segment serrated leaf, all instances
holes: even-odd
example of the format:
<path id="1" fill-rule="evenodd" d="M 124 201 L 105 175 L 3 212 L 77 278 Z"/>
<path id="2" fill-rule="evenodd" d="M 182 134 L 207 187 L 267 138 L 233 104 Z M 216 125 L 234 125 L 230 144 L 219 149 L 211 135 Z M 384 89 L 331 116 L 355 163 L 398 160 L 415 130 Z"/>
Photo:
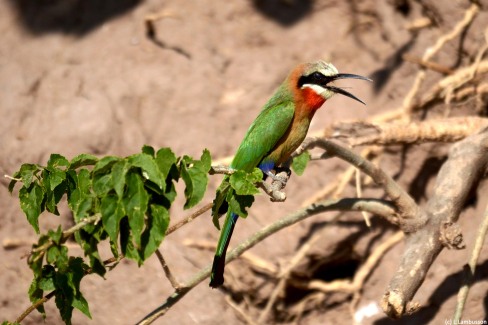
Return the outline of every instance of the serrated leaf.
<path id="1" fill-rule="evenodd" d="M 51 229 L 48 231 L 48 235 L 55 244 L 58 245 L 61 243 L 62 235 L 63 232 L 62 231 L 61 226 L 57 226 L 59 227 L 55 231 Z"/>
<path id="2" fill-rule="evenodd" d="M 101 174 L 99 174 L 94 177 L 93 182 L 93 189 L 96 194 L 101 197 L 102 196 L 106 195 L 113 187 L 112 175 L 110 174 L 106 174 L 102 176 L 99 175 Z"/>
<path id="3" fill-rule="evenodd" d="M 168 227 L 170 219 L 169 218 L 169 213 L 167 209 L 161 205 L 151 204 L 150 207 L 149 220 L 147 229 L 144 232 L 141 239 L 142 244 L 143 258 L 145 260 L 154 253 L 161 243 L 165 236 L 166 231 Z"/>
<path id="4" fill-rule="evenodd" d="M 69 284 L 69 279 L 67 275 L 63 273 L 56 273 L 54 278 L 55 292 L 55 302 L 60 314 L 62 319 L 67 325 L 71 324 L 72 313 L 73 309 L 72 305 L 73 295 L 73 291 Z"/>
<path id="5" fill-rule="evenodd" d="M 254 196 L 252 195 L 238 195 L 234 193 L 232 192 L 234 191 L 229 191 L 227 198 L 227 202 L 229 203 L 229 211 L 236 214 L 241 217 L 245 218 L 248 214 L 247 209 L 251 206 L 254 201 Z"/>
<path id="6" fill-rule="evenodd" d="M 54 285 L 53 278 L 52 276 L 44 276 L 38 280 L 38 288 L 44 291 L 51 291 L 55 289 Z"/>
<path id="7" fill-rule="evenodd" d="M 294 157 L 292 163 L 291 167 L 296 174 L 300 176 L 302 175 L 307 165 L 311 158 L 311 156 L 309 152 L 308 151 L 304 151 L 303 153 L 298 156 Z"/>
<path id="8" fill-rule="evenodd" d="M 47 177 L 49 178 L 49 190 L 52 191 L 65 180 L 66 176 L 66 172 L 62 170 L 58 169 L 50 168 L 48 169 L 49 175 L 43 174 L 44 179 L 45 177 L 45 182 Z"/>
<path id="9" fill-rule="evenodd" d="M 133 155 L 129 157 L 128 161 L 132 166 L 141 168 L 142 172 L 142 176 L 146 179 L 149 180 L 158 186 L 160 190 L 164 191 L 165 187 L 165 177 L 161 173 L 154 158 L 146 153 L 139 154 Z"/>
<path id="10" fill-rule="evenodd" d="M 28 220 L 28 221 L 37 233 L 39 234 L 38 218 L 43 209 L 42 204 L 44 197 L 44 193 L 41 187 L 36 183 L 32 183 L 29 188 L 22 187 L 19 193 L 20 205 Z"/>
<path id="11" fill-rule="evenodd" d="M 101 206 L 102 222 L 104 226 L 106 231 L 113 242 L 117 241 L 119 230 L 119 225 L 121 220 L 125 214 L 123 201 L 117 197 L 113 195 L 105 196 L 101 201 Z"/>
<path id="12" fill-rule="evenodd" d="M 38 165 L 32 164 L 23 164 L 18 172 L 13 175 L 14 178 L 19 178 L 19 176 L 22 181 L 23 185 L 23 187 L 28 188 L 29 188 L 32 182 L 34 176 L 39 169 Z M 12 184 L 12 188 L 13 190 L 13 186 Z M 10 191 L 10 186 L 9 189 Z"/>
<path id="13" fill-rule="evenodd" d="M 86 169 L 81 169 L 78 173 L 76 181 L 76 189 L 72 191 L 71 195 L 68 198 L 68 204 L 73 212 L 76 222 L 79 222 L 82 218 L 86 217 L 89 211 L 91 210 L 93 201 L 93 196 L 90 192 L 91 185 L 91 181 L 90 172 Z"/>
<path id="14" fill-rule="evenodd" d="M 162 148 L 157 151 L 156 156 L 156 162 L 159 169 L 164 178 L 166 179 L 169 174 L 170 170 L 176 163 L 177 159 L 175 155 L 170 148 Z"/>
<path id="15" fill-rule="evenodd" d="M 69 165 L 69 169 L 76 169 L 83 166 L 95 165 L 98 161 L 98 157 L 88 154 L 80 154 L 72 159 Z"/>
<path id="16" fill-rule="evenodd" d="M 56 246 L 51 246 L 48 250 L 46 255 L 46 259 L 47 263 L 55 265 L 57 269 L 63 271 L 67 269 L 68 265 L 68 250 L 66 246 L 62 245 L 54 245 Z"/>
<path id="17" fill-rule="evenodd" d="M 140 175 L 133 172 L 127 173 L 127 192 L 123 200 L 124 200 L 125 210 L 128 217 L 130 228 L 136 245 L 140 247 L 141 241 L 141 236 L 144 225 L 144 218 L 148 205 L 149 197 L 144 188 L 144 184 Z"/>
<path id="18" fill-rule="evenodd" d="M 29 298 L 32 303 L 36 303 L 38 300 L 43 298 L 43 291 L 51 291 L 55 289 L 54 282 L 54 278 L 55 272 L 54 267 L 50 265 L 45 265 L 42 269 L 41 273 L 35 275 L 33 281 L 32 281 L 28 292 Z M 45 319 L 46 315 L 43 303 L 36 308 L 41 314 Z"/>
<path id="19" fill-rule="evenodd" d="M 71 274 L 70 280 L 68 284 L 70 285 L 73 290 L 73 299 L 71 305 L 72 307 L 76 308 L 86 315 L 87 317 L 91 318 L 91 315 L 89 309 L 88 303 L 82 294 L 80 290 L 80 284 L 81 280 L 85 275 L 85 268 L 86 266 L 81 258 L 70 258 L 69 265 L 70 270 Z"/>
<path id="20" fill-rule="evenodd" d="M 155 155 L 155 151 L 153 147 L 148 145 L 144 145 L 142 148 L 142 153 L 149 155 L 152 157 L 156 156 Z"/>
<path id="21" fill-rule="evenodd" d="M 119 198 L 123 197 L 126 181 L 125 177 L 129 169 L 129 166 L 127 160 L 121 160 L 113 165 L 112 170 L 112 176 L 113 186 Z"/>
<path id="22" fill-rule="evenodd" d="M 47 164 L 48 169 L 49 168 L 56 169 L 61 166 L 65 167 L 69 166 L 69 161 L 63 156 L 59 154 L 51 154 Z"/>
<path id="23" fill-rule="evenodd" d="M 211 161 L 209 152 L 205 149 L 201 156 L 201 160 L 194 160 L 190 157 L 184 156 L 180 164 L 181 177 L 184 181 L 186 186 L 185 191 L 186 203 L 185 201 L 184 209 L 188 209 L 199 203 L 202 199 L 206 191 L 208 180 L 208 172 L 211 166 Z"/>
<path id="24" fill-rule="evenodd" d="M 134 246 L 133 242 L 133 238 L 129 224 L 128 218 L 122 218 L 120 225 L 120 245 L 122 254 L 127 258 L 137 261 L 140 266 L 142 264 L 142 260 L 140 255 Z"/>
<path id="25" fill-rule="evenodd" d="M 210 153 L 208 149 L 204 149 L 200 158 L 201 165 L 202 166 L 198 167 L 202 169 L 202 171 L 206 171 L 208 173 L 211 167 L 211 157 Z"/>
<path id="26" fill-rule="evenodd" d="M 42 174 L 42 180 L 44 187 L 42 187 L 46 190 L 45 199 L 45 203 L 46 209 L 50 212 L 54 214 L 59 215 L 57 205 L 66 191 L 67 189 L 67 183 L 65 182 L 66 176 L 66 172 L 58 168 L 58 166 L 63 166 L 67 161 L 63 156 L 53 154 L 47 167 L 43 169 Z"/>
<path id="27" fill-rule="evenodd" d="M 103 277 L 105 275 L 106 271 L 105 267 L 101 258 L 98 251 L 98 241 L 96 233 L 101 229 L 101 226 L 98 226 L 90 231 L 86 231 L 87 226 L 75 234 L 75 240 L 79 243 L 83 250 L 85 255 L 89 258 L 90 262 L 90 266 L 93 272 Z"/>
<path id="28" fill-rule="evenodd" d="M 252 174 L 241 170 L 237 170 L 230 176 L 229 180 L 230 184 L 235 191 L 239 195 L 255 195 L 260 193 L 258 189 L 256 188 L 255 183 L 261 180 L 258 174 L 254 170 Z M 262 178 L 262 173 L 261 176 Z"/>
<path id="29" fill-rule="evenodd" d="M 175 183 L 170 179 L 168 179 L 167 182 L 166 186 L 166 190 L 164 194 L 164 197 L 168 200 L 169 204 L 170 205 L 166 207 L 169 208 L 174 201 L 177 195 Z"/>
<path id="30" fill-rule="evenodd" d="M 121 158 L 113 156 L 106 156 L 99 160 L 95 165 L 92 172 L 94 174 L 100 173 L 104 173 L 111 169 L 113 165 L 117 162 L 121 160 Z"/>
<path id="31" fill-rule="evenodd" d="M 76 308 L 82 312 L 84 314 L 91 319 L 92 317 L 89 310 L 89 306 L 88 303 L 81 293 L 80 291 L 79 294 L 73 298 L 72 306 L 75 308 Z"/>

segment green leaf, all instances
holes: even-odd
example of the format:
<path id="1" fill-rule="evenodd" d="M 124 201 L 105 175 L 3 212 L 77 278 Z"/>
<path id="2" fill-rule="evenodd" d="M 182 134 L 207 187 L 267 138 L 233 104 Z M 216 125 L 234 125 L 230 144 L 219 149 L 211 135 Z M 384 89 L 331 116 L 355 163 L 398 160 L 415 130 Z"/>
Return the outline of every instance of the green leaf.
<path id="1" fill-rule="evenodd" d="M 30 285 L 28 293 L 30 301 L 34 303 L 43 298 L 43 291 L 51 291 L 55 289 L 54 282 L 55 270 L 53 266 L 49 265 L 45 265 L 42 269 L 41 273 L 35 275 L 33 280 Z M 46 316 L 44 307 L 43 303 L 37 307 L 37 309 L 45 319 Z"/>
<path id="2" fill-rule="evenodd" d="M 210 153 L 208 149 L 204 149 L 200 158 L 201 166 L 200 168 L 208 173 L 211 167 L 211 157 Z"/>
<path id="3" fill-rule="evenodd" d="M 136 245 L 140 247 L 141 241 L 141 236 L 144 225 L 144 218 L 148 205 L 149 197 L 144 188 L 144 184 L 140 175 L 133 172 L 127 173 L 127 192 L 124 198 L 125 211 L 126 211 L 129 221 L 130 228 Z"/>
<path id="4" fill-rule="evenodd" d="M 62 170 L 53 168 L 48 168 L 49 175 L 48 176 L 44 174 L 43 175 L 46 181 L 47 176 L 48 178 L 49 176 L 49 190 L 52 191 L 65 180 L 66 176 L 66 172 Z"/>
<path id="5" fill-rule="evenodd" d="M 84 314 L 91 319 L 92 317 L 89 310 L 89 306 L 88 303 L 80 291 L 79 294 L 73 298 L 72 306 L 75 308 L 76 308 L 82 312 Z"/>
<path id="6" fill-rule="evenodd" d="M 82 294 L 80 290 L 80 285 L 81 279 L 86 275 L 85 268 L 86 266 L 81 258 L 70 258 L 69 265 L 71 274 L 71 278 L 69 283 L 72 288 L 74 293 L 73 298 L 71 305 L 79 310 L 84 313 L 87 317 L 91 318 L 91 315 L 89 309 L 88 303 Z"/>
<path id="7" fill-rule="evenodd" d="M 111 169 L 112 166 L 117 162 L 121 160 L 121 158 L 113 156 L 106 156 L 108 157 L 104 157 L 97 162 L 94 167 L 92 172 L 93 174 L 100 173 L 104 173 Z"/>
<path id="8" fill-rule="evenodd" d="M 102 176 L 99 175 L 101 174 L 96 174 L 98 175 L 94 176 L 93 183 L 93 189 L 96 194 L 101 197 L 102 196 L 106 195 L 113 187 L 112 174 L 106 174 Z"/>
<path id="9" fill-rule="evenodd" d="M 62 245 L 58 246 L 57 245 L 55 246 L 51 246 L 48 250 L 46 255 L 46 259 L 47 263 L 55 265 L 58 270 L 66 270 L 68 267 L 68 250 L 66 246 Z"/>
<path id="10" fill-rule="evenodd" d="M 208 175 L 211 165 L 211 160 L 209 152 L 205 148 L 200 160 L 194 160 L 188 156 L 184 156 L 180 164 L 181 177 L 184 181 L 186 186 L 185 191 L 186 203 L 185 201 L 184 209 L 188 209 L 199 203 L 202 199 L 206 191 L 208 180 Z"/>
<path id="11" fill-rule="evenodd" d="M 233 192 L 235 191 L 229 191 L 228 195 L 227 196 L 227 200 L 229 204 L 229 211 L 238 215 L 244 218 L 248 216 L 247 208 L 251 206 L 254 201 L 254 196 L 252 195 L 238 195 Z"/>
<path id="12" fill-rule="evenodd" d="M 93 200 L 93 195 L 90 191 L 91 185 L 91 181 L 90 172 L 86 169 L 81 169 L 78 173 L 76 181 L 76 187 L 68 198 L 68 204 L 70 208 L 73 212 L 76 222 L 78 222 L 83 218 L 87 216 L 92 208 Z"/>
<path id="13" fill-rule="evenodd" d="M 126 175 L 129 169 L 129 166 L 127 160 L 121 160 L 113 165 L 112 170 L 112 176 L 113 186 L 119 198 L 123 197 L 125 185 L 126 183 Z"/>
<path id="14" fill-rule="evenodd" d="M 161 205 L 151 204 L 150 207 L 149 220 L 147 229 L 144 232 L 141 239 L 142 244 L 143 258 L 145 260 L 154 253 L 161 243 L 165 236 L 166 231 L 168 227 L 170 219 L 169 218 L 169 213 L 167 209 Z"/>
<path id="15" fill-rule="evenodd" d="M 294 157 L 292 163 L 291 167 L 296 174 L 300 176 L 302 175 L 307 165 L 311 158 L 311 156 L 309 152 L 308 151 L 304 151 L 303 153 L 298 156 Z"/>
<path id="16" fill-rule="evenodd" d="M 90 261 L 90 265 L 92 272 L 97 274 L 103 277 L 105 275 L 106 271 L 105 267 L 101 258 L 98 251 L 98 245 L 99 241 L 97 237 L 96 231 L 101 229 L 101 227 L 98 227 L 93 230 L 89 232 L 84 229 L 80 230 L 79 232 L 75 233 L 75 238 L 82 248 L 86 257 L 87 255 Z"/>
<path id="17" fill-rule="evenodd" d="M 142 148 L 142 153 L 149 155 L 152 157 L 156 156 L 155 155 L 155 151 L 153 147 L 152 146 L 144 145 Z"/>
<path id="18" fill-rule="evenodd" d="M 73 308 L 72 306 L 73 296 L 73 291 L 69 284 L 69 279 L 67 275 L 63 273 L 56 273 L 54 280 L 54 284 L 56 289 L 55 294 L 55 302 L 60 314 L 62 319 L 67 325 L 71 325 L 71 321 Z"/>
<path id="19" fill-rule="evenodd" d="M 122 254 L 127 258 L 137 261 L 140 266 L 142 262 L 141 256 L 135 248 L 133 242 L 133 238 L 128 220 L 126 217 L 121 220 L 120 227 L 120 245 Z"/>
<path id="20" fill-rule="evenodd" d="M 48 168 L 55 169 L 61 166 L 65 167 L 69 166 L 69 162 L 64 156 L 57 154 L 51 154 L 49 159 L 47 165 Z"/>
<path id="21" fill-rule="evenodd" d="M 35 249 L 44 245 L 50 241 L 51 240 L 49 236 L 44 234 L 39 237 L 38 243 L 33 245 L 33 249 L 28 259 L 28 264 L 31 269 L 33 272 L 35 277 L 39 277 L 42 275 L 43 269 L 43 263 L 44 251 L 36 251 Z"/>
<path id="22" fill-rule="evenodd" d="M 55 289 L 55 288 L 53 280 L 53 276 L 44 276 L 39 279 L 38 284 L 39 289 L 40 289 L 43 291 L 51 291 Z"/>
<path id="23" fill-rule="evenodd" d="M 142 176 L 146 179 L 149 180 L 158 186 L 160 190 L 164 191 L 165 187 L 165 177 L 161 173 L 154 158 L 146 153 L 143 153 L 130 156 L 128 160 L 130 165 L 141 168 L 142 172 Z"/>
<path id="24" fill-rule="evenodd" d="M 98 161 L 98 157 L 88 154 L 80 154 L 72 159 L 69 165 L 69 169 L 73 170 L 83 166 L 95 165 Z"/>
<path id="25" fill-rule="evenodd" d="M 119 225 L 121 220 L 125 214 L 124 205 L 121 199 L 113 195 L 109 195 L 102 198 L 101 202 L 101 206 L 102 222 L 104 226 L 106 231 L 113 242 L 116 242 L 119 232 Z"/>
<path id="26" fill-rule="evenodd" d="M 56 245 L 62 244 L 61 243 L 62 237 L 62 231 L 61 226 L 58 226 L 57 230 L 55 231 L 54 232 L 51 228 L 48 232 L 48 235 Z"/>
<path id="27" fill-rule="evenodd" d="M 257 168 L 255 168 L 252 173 L 246 173 L 245 171 L 239 170 L 235 171 L 230 177 L 229 181 L 231 185 L 235 191 L 238 195 L 255 195 L 260 193 L 258 189 L 256 188 L 255 183 L 256 183 L 262 180 L 262 175 L 261 171 Z"/>
<path id="28" fill-rule="evenodd" d="M 44 199 L 44 193 L 41 187 L 36 183 L 32 183 L 29 188 L 22 187 L 19 193 L 20 204 L 22 209 L 26 216 L 29 222 L 36 232 L 39 234 L 38 218 L 43 209 L 42 203 Z"/>
<path id="29" fill-rule="evenodd" d="M 15 173 L 13 177 L 16 178 L 21 178 L 23 185 L 23 187 L 28 188 L 29 188 L 32 182 L 32 180 L 37 171 L 39 171 L 39 166 L 34 164 L 23 164 L 20 169 L 19 172 Z M 16 183 L 12 184 L 12 182 L 17 182 L 13 180 L 9 186 L 9 189 L 11 193 L 10 186 L 11 185 L 12 187 L 12 191 L 15 184 Z"/>
<path id="30" fill-rule="evenodd" d="M 219 211 L 221 207 L 224 203 L 226 199 L 228 192 L 231 187 L 228 181 L 228 176 L 226 176 L 219 187 L 218 188 L 216 192 L 216 196 L 213 202 L 212 211 L 212 216 L 213 224 L 214 224 L 216 228 L 220 230 L 219 217 L 220 219 Z"/>
<path id="31" fill-rule="evenodd" d="M 169 173 L 171 168 L 176 164 L 177 159 L 175 155 L 171 150 L 170 148 L 162 148 L 157 151 L 156 156 L 156 162 L 159 169 L 164 178 L 166 179 Z"/>

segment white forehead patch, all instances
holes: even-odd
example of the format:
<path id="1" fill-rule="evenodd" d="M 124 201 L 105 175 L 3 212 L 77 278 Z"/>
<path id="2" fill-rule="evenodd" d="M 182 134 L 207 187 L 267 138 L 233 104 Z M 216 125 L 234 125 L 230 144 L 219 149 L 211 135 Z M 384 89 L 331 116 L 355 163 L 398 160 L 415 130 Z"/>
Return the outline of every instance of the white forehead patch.
<path id="1" fill-rule="evenodd" d="M 336 67 L 330 63 L 328 63 L 322 62 L 325 64 L 323 64 L 324 66 L 318 70 L 321 73 L 325 76 L 331 76 L 336 75 L 339 73 Z"/>

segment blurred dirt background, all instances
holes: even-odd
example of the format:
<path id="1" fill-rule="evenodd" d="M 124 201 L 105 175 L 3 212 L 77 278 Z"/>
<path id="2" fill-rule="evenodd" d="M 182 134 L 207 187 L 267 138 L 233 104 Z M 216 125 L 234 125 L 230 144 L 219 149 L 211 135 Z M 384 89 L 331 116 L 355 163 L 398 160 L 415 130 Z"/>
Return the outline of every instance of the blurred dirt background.
<path id="1" fill-rule="evenodd" d="M 169 145 L 177 154 L 198 155 L 207 147 L 215 159 L 231 155 L 262 106 L 293 66 L 300 62 L 322 59 L 332 62 L 340 71 L 369 76 L 376 82 L 372 85 L 354 81 L 347 82 L 350 91 L 367 103 L 367 108 L 344 97 L 335 96 L 316 115 L 310 132 L 318 132 L 334 121 L 366 118 L 399 107 L 411 86 L 418 66 L 402 59 L 403 54 L 419 56 L 462 18 L 470 3 L 466 1 L 363 0 L 358 1 L 315 0 L 198 1 L 114 0 L 5 0 L 0 2 L 0 173 L 11 175 L 25 162 L 45 164 L 52 152 L 71 158 L 80 153 L 103 155 L 127 155 L 138 152 L 144 143 L 158 148 Z M 460 220 L 468 250 L 442 252 L 416 297 L 423 307 L 415 314 L 395 322 L 386 318 L 376 305 L 397 266 L 402 249 L 401 243 L 388 252 L 366 282 L 356 310 L 349 310 L 350 294 L 330 294 L 317 301 L 302 303 L 314 293 L 289 287 L 280 298 L 268 322 L 311 324 L 350 324 L 359 310 L 370 313 L 357 321 L 362 324 L 441 324 L 452 315 L 463 266 L 466 262 L 487 200 L 483 192 L 484 184 Z M 360 214 L 349 213 L 341 217 L 340 222 L 327 224 L 332 215 L 320 215 L 283 231 L 253 248 L 251 252 L 277 267 L 291 258 L 308 237 L 327 226 L 324 236 L 310 253 L 304 272 L 315 266 L 311 276 L 324 280 L 349 278 L 375 246 L 394 231 L 393 227 L 373 217 L 371 229 L 367 229 Z M 89 303 L 93 321 L 75 310 L 73 324 L 132 324 L 164 301 L 172 291 L 155 256 L 140 268 L 125 260 L 103 279 L 93 275 L 83 281 L 82 290 Z M 235 261 L 226 270 L 226 288 L 212 291 L 206 281 L 191 292 L 156 324 L 240 324 L 247 317 L 257 319 L 276 283 L 264 272 L 257 272 L 247 262 Z M 15 197 L 7 193 L 8 180 L 2 177 L 0 193 L 0 240 L 21 242 L 13 248 L 0 248 L 0 320 L 14 320 L 29 304 L 27 292 L 32 276 L 23 258 L 37 237 L 26 220 Z M 313 194 L 326 186 L 347 165 L 333 160 L 312 163 L 302 177 L 292 176 L 286 190 L 289 197 L 285 203 L 273 204 L 262 195 L 254 206 L 247 220 L 238 224 L 231 246 L 280 217 L 297 209 Z M 427 196 L 449 146 L 423 145 L 402 153 L 402 148 L 391 148 L 381 165 L 421 202 Z M 187 241 L 216 243 L 218 234 L 208 215 L 202 217 L 164 240 L 162 250 L 176 277 L 182 281 L 212 261 L 213 251 L 189 247 Z M 436 61 L 453 69 L 473 61 L 488 23 L 487 2 L 472 24 L 436 56 Z M 477 280 L 471 291 L 464 316 L 472 320 L 486 319 L 488 312 L 488 250 L 485 246 L 479 263 Z M 486 114 L 486 105 L 469 101 L 451 108 L 449 115 Z M 61 223 L 68 227 L 71 222 L 65 208 L 62 217 L 41 215 L 42 229 Z M 47 324 L 62 324 L 53 301 L 47 303 Z M 431 22 L 429 26 L 416 30 L 407 27 L 425 17 Z M 206 202 L 211 199 L 220 177 L 214 176 L 211 181 Z M 39 324 L 43 319 L 34 311 L 23 324 Z M 172 223 L 188 213 L 176 208 L 172 212 Z M 153 30 L 148 31 L 146 18 L 164 17 L 153 22 Z M 354 186 L 349 186 L 344 195 L 354 195 Z M 381 198 L 382 193 L 373 189 L 368 194 Z M 425 87 L 430 87 L 436 78 L 427 81 Z M 239 313 L 229 302 L 241 308 Z M 435 115 L 447 114 L 441 109 Z M 174 206 L 182 206 L 181 198 Z"/>

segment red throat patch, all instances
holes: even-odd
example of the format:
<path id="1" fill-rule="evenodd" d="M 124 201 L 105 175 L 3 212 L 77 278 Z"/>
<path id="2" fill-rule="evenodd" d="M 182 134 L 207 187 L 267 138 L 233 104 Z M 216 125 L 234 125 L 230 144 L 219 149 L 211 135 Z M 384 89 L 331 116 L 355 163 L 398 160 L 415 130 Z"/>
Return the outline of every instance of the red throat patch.
<path id="1" fill-rule="evenodd" d="M 310 109 L 315 110 L 319 109 L 323 104 L 325 100 L 322 96 L 316 93 L 313 89 L 307 87 L 302 90 L 304 100 L 306 104 Z"/>

